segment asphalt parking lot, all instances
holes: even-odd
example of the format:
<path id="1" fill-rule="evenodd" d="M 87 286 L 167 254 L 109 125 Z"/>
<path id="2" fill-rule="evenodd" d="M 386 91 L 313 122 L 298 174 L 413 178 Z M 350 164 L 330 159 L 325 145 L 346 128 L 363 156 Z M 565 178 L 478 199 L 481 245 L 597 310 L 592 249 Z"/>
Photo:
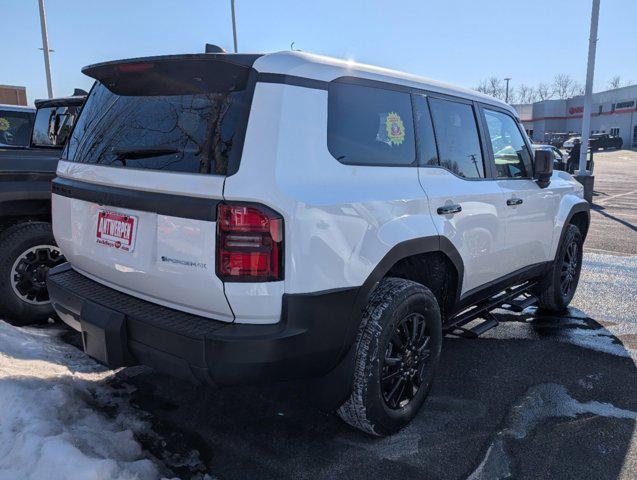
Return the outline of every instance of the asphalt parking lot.
<path id="1" fill-rule="evenodd" d="M 633 479 L 637 477 L 637 243 L 637 151 L 602 152 L 596 156 L 596 191 L 593 221 L 586 245 L 585 261 L 580 287 L 569 314 L 561 317 L 542 317 L 530 308 L 524 314 L 496 313 L 501 325 L 475 340 L 446 336 L 440 368 L 430 396 L 414 422 L 397 435 L 383 439 L 372 438 L 348 427 L 335 416 L 310 406 L 300 384 L 216 389 L 194 385 L 138 367 L 122 370 L 99 381 L 151 423 L 153 434 L 136 435 L 143 447 L 164 465 L 164 475 L 187 479 L 351 479 L 384 478 L 453 479 L 555 478 Z M 118 416 L 116 405 L 92 399 L 90 405 L 110 418 Z M 70 331 L 62 336 L 70 344 L 79 345 L 78 335 Z"/>
<path id="2" fill-rule="evenodd" d="M 568 315 L 558 318 L 536 316 L 533 310 L 524 314 L 497 313 L 501 325 L 477 340 L 446 337 L 441 364 L 431 395 L 413 424 L 392 438 L 373 439 L 347 427 L 335 415 L 310 408 L 297 385 L 216 389 L 195 386 L 141 369 L 121 372 L 118 380 L 135 387 L 131 401 L 152 416 L 155 428 L 168 440 L 160 456 L 197 449 L 201 462 L 185 467 L 174 466 L 172 472 L 188 477 L 206 472 L 219 479 L 258 478 L 264 479 L 401 478 L 437 479 L 558 478 L 633 479 L 637 477 L 637 368 L 637 152 L 603 152 L 596 156 L 596 204 L 586 250 L 585 267 L 576 299 Z"/>
<path id="3" fill-rule="evenodd" d="M 595 176 L 594 201 L 592 212 L 592 221 L 590 233 L 586 243 L 586 249 L 590 251 L 609 252 L 623 254 L 637 255 L 637 151 L 633 150 L 599 152 L 595 154 Z"/>

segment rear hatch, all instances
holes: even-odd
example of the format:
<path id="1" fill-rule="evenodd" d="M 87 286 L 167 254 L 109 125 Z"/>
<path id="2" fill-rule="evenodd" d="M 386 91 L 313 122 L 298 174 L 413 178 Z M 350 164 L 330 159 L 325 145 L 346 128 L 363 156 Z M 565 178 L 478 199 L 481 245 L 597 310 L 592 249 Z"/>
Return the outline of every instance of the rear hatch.
<path id="1" fill-rule="evenodd" d="M 223 284 L 215 274 L 215 234 L 218 203 L 222 200 L 225 174 L 238 163 L 250 104 L 250 66 L 225 60 L 213 55 L 191 55 L 106 63 L 88 67 L 83 71 L 97 80 L 72 133 L 59 166 L 53 188 L 53 230 L 60 247 L 75 269 L 95 280 L 119 290 L 166 306 L 221 320 L 232 321 L 233 316 L 223 291 Z"/>

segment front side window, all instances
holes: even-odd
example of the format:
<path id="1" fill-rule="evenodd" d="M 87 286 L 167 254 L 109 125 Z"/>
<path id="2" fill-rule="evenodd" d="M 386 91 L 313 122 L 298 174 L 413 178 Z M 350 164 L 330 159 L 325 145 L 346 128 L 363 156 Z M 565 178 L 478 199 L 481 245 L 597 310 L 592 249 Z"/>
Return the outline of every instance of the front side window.
<path id="1" fill-rule="evenodd" d="M 0 111 L 0 147 L 4 146 L 19 147 L 29 147 L 32 124 L 32 114 L 24 112 Z"/>
<path id="2" fill-rule="evenodd" d="M 330 84 L 328 96 L 328 123 L 327 134 L 329 151 L 341 163 L 353 165 L 388 165 L 392 166 L 401 165 L 405 166 L 414 164 L 416 157 L 412 108 L 410 94 L 378 88 L 334 82 Z"/>
<path id="3" fill-rule="evenodd" d="M 478 132 L 475 116 L 472 106 L 468 104 L 436 98 L 429 99 L 440 158 L 440 165 L 459 176 L 470 179 L 485 178 L 485 173 Z"/>
<path id="4" fill-rule="evenodd" d="M 504 113 L 485 109 L 484 111 L 488 132 L 492 147 L 495 165 L 498 178 L 526 178 L 529 176 L 526 166 L 531 164 L 531 157 L 520 131 L 515 120 L 510 116 Z"/>

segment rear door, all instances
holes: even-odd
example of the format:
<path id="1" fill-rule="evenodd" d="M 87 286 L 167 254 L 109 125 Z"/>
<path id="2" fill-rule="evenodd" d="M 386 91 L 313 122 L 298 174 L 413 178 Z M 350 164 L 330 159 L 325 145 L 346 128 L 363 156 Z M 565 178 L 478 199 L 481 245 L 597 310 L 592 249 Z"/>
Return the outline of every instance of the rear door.
<path id="1" fill-rule="evenodd" d="M 417 148 L 420 159 L 419 179 L 429 199 L 431 214 L 440 235 L 447 237 L 458 251 L 464 263 L 463 296 L 509 273 L 511 268 L 504 256 L 506 247 L 503 217 L 506 213 L 503 194 L 497 182 L 491 178 L 489 166 L 484 160 L 485 154 L 481 144 L 475 106 L 472 102 L 448 97 L 413 95 L 419 143 Z"/>
<path id="2" fill-rule="evenodd" d="M 76 270 L 102 283 L 135 296 L 177 309 L 221 320 L 232 321 L 233 315 L 224 294 L 223 284 L 215 274 L 215 238 L 217 207 L 223 196 L 223 189 L 228 163 L 240 148 L 237 139 L 243 121 L 247 121 L 245 79 L 250 69 L 230 66 L 231 72 L 223 70 L 228 64 L 209 60 L 197 63 L 185 60 L 166 62 L 114 64 L 91 71 L 98 80 L 91 93 L 70 139 L 53 186 L 54 234 L 64 254 Z"/>
<path id="3" fill-rule="evenodd" d="M 498 184 L 504 193 L 506 209 L 504 218 L 507 231 L 507 257 L 516 270 L 549 260 L 551 249 L 554 222 L 559 204 L 559 194 L 550 188 L 541 188 L 533 179 L 533 170 L 531 152 L 522 134 L 518 121 L 507 111 L 484 105 L 481 109 L 487 135 L 489 141 L 487 147 L 489 159 L 495 169 Z"/>

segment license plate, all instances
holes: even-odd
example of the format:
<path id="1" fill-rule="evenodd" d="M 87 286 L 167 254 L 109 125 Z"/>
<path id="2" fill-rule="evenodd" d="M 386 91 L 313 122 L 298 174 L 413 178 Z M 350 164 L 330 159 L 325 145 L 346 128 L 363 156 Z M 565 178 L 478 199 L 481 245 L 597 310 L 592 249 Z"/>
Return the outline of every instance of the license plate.
<path id="1" fill-rule="evenodd" d="M 137 217 L 110 211 L 101 210 L 98 213 L 96 240 L 98 244 L 114 248 L 126 252 L 132 252 L 135 245 L 135 241 L 137 221 Z"/>

